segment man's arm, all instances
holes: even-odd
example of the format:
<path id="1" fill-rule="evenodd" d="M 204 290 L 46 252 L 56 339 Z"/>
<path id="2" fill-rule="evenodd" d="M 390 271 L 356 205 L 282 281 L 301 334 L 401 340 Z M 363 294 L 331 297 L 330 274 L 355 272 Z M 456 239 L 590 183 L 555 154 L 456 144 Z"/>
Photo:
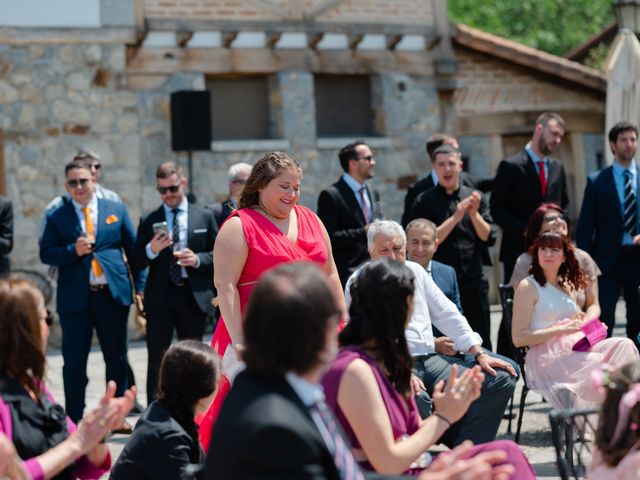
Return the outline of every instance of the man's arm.
<path id="1" fill-rule="evenodd" d="M 576 240 L 578 248 L 580 248 L 588 252 L 592 252 L 593 241 L 593 237 L 595 230 L 595 209 L 596 197 L 592 178 L 587 177 L 587 183 L 586 183 L 582 205 L 580 212 L 576 233 Z"/>
<path id="2" fill-rule="evenodd" d="M 514 216 L 509 211 L 508 206 L 513 200 L 513 189 L 518 187 L 515 183 L 513 172 L 516 167 L 512 165 L 504 159 L 500 164 L 495 178 L 493 184 L 493 188 L 490 201 L 490 209 L 494 222 L 512 237 L 520 237 L 526 227 L 526 223 Z"/>
<path id="3" fill-rule="evenodd" d="M 10 253 L 13 247 L 13 212 L 11 200 L 6 199 L 3 201 L 2 210 L 0 213 L 0 255 L 6 255 Z"/>
<path id="4" fill-rule="evenodd" d="M 69 265 L 82 259 L 76 254 L 76 242 L 65 244 L 58 231 L 57 226 L 53 220 L 49 218 L 46 224 L 40 243 L 40 258 L 43 263 L 54 266 L 62 266 Z"/>
<path id="5" fill-rule="evenodd" d="M 141 271 L 147 268 L 151 262 L 146 253 L 146 245 L 150 242 L 152 230 L 148 216 L 142 218 L 139 225 L 132 254 L 129 258 L 129 261 L 133 271 Z"/>
<path id="6" fill-rule="evenodd" d="M 323 222 L 331 240 L 332 246 L 336 247 L 345 246 L 349 246 L 356 242 L 366 241 L 366 231 L 364 227 L 352 228 L 345 229 L 339 224 L 337 211 L 342 207 L 338 205 L 331 194 L 327 190 L 323 190 L 318 199 L 318 208 L 317 212 L 318 216 Z"/>

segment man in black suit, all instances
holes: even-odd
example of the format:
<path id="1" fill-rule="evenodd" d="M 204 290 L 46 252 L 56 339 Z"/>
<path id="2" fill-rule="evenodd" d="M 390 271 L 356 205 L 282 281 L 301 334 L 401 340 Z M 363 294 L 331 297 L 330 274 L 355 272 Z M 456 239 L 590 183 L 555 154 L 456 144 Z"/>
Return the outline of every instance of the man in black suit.
<path id="1" fill-rule="evenodd" d="M 343 286 L 351 274 L 360 264 L 368 259 L 366 232 L 366 226 L 374 220 L 382 217 L 380 201 L 378 192 L 368 187 L 366 181 L 374 176 L 376 162 L 370 147 L 361 141 L 357 141 L 342 148 L 338 155 L 341 166 L 344 172 L 340 180 L 321 192 L 319 196 L 317 213 L 327 229 L 331 241 L 335 263 Z"/>
<path id="2" fill-rule="evenodd" d="M 238 197 L 243 188 L 245 183 L 251 172 L 252 166 L 244 161 L 231 165 L 228 172 L 228 187 L 229 195 L 226 201 L 208 205 L 205 207 L 211 209 L 214 213 L 218 229 L 223 223 L 237 206 Z"/>
<path id="3" fill-rule="evenodd" d="M 500 163 L 493 185 L 490 202 L 491 214 L 496 224 L 502 228 L 503 234 L 499 257 L 503 265 L 505 282 L 509 282 L 517 258 L 524 250 L 524 232 L 531 213 L 541 204 L 545 202 L 557 203 L 565 210 L 569 202 L 564 166 L 550 155 L 561 143 L 566 129 L 564 120 L 556 113 L 543 113 L 537 118 L 531 141 L 517 154 L 507 158 Z"/>
<path id="4" fill-rule="evenodd" d="M 254 289 L 246 312 L 244 358 L 247 368 L 236 377 L 230 392 L 222 407 L 214 428 L 204 474 L 207 480 L 241 479 L 246 480 L 328 480 L 398 478 L 432 480 L 459 480 L 463 474 L 470 479 L 479 478 L 472 473 L 480 466 L 491 476 L 491 467 L 481 455 L 468 460 L 459 460 L 460 450 L 452 452 L 451 462 L 435 462 L 420 476 L 384 476 L 374 473 L 364 474 L 351 454 L 332 413 L 326 405 L 320 382 L 323 372 L 337 351 L 336 330 L 339 314 L 324 274 L 316 265 L 305 263 L 295 263 L 282 266 L 266 274 Z M 487 454 L 494 459 L 504 454 L 491 452 Z"/>
<path id="5" fill-rule="evenodd" d="M 0 197 L 0 277 L 7 277 L 10 271 L 9 253 L 11 252 L 13 245 L 13 211 L 11 201 L 5 197 Z"/>
<path id="6" fill-rule="evenodd" d="M 612 334 L 615 323 L 615 310 L 621 289 L 625 300 L 627 324 L 627 336 L 640 348 L 637 337 L 640 330 L 640 304 L 638 296 L 638 285 L 640 285 L 640 227 L 638 211 L 638 187 L 640 186 L 635 156 L 637 148 L 638 130 L 636 126 L 627 122 L 619 122 L 609 131 L 609 145 L 615 158 L 613 164 L 588 176 L 577 229 L 577 245 L 592 255 L 603 274 L 598 277 L 599 297 L 602 321 L 608 326 L 608 335 Z"/>
<path id="7" fill-rule="evenodd" d="M 402 226 L 406 229 L 410 221 L 417 217 L 413 214 L 412 209 L 415 200 L 421 193 L 429 190 L 438 184 L 438 177 L 434 168 L 429 173 L 408 188 L 404 203 L 404 209 L 401 221 Z M 426 141 L 426 150 L 429 158 L 433 163 L 434 159 L 434 153 L 436 149 L 443 145 L 449 145 L 459 151 L 459 145 L 457 141 L 454 137 L 441 133 L 435 133 Z M 475 185 L 471 177 L 468 173 L 464 171 L 460 173 L 460 180 L 462 184 L 471 188 L 476 189 Z"/>
<path id="8" fill-rule="evenodd" d="M 165 162 L 159 166 L 156 172 L 156 183 L 163 202 L 160 207 L 143 218 L 138 229 L 133 265 L 134 271 L 150 267 L 144 293 L 144 305 L 147 316 L 147 347 L 148 351 L 147 396 L 149 403 L 155 398 L 160 363 L 163 353 L 169 347 L 175 328 L 179 340 L 186 339 L 202 339 L 207 315 L 212 311 L 213 287 L 212 279 L 213 273 L 212 249 L 217 231 L 213 211 L 188 204 L 185 193 L 187 179 L 178 165 L 173 162 Z"/>

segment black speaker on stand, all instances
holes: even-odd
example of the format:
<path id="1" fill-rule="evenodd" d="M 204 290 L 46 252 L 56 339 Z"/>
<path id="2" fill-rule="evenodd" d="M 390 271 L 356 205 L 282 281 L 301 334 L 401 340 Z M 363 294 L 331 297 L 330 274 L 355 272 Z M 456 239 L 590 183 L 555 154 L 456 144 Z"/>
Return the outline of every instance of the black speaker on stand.
<path id="1" fill-rule="evenodd" d="M 179 91 L 172 93 L 170 98 L 171 112 L 172 151 L 177 152 L 187 151 L 188 155 L 188 174 L 189 178 L 187 199 L 191 204 L 196 201 L 192 186 L 193 172 L 192 151 L 209 151 L 211 147 L 211 125 L 210 92 L 206 91 Z"/>

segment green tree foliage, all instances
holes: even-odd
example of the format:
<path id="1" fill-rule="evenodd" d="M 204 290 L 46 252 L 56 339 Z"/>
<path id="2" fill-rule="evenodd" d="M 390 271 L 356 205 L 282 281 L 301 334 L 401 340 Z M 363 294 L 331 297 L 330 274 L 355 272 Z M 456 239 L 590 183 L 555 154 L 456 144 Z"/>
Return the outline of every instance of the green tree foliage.
<path id="1" fill-rule="evenodd" d="M 449 14 L 452 21 L 465 24 L 556 55 L 563 55 L 600 30 L 614 20 L 613 0 L 449 0 Z"/>

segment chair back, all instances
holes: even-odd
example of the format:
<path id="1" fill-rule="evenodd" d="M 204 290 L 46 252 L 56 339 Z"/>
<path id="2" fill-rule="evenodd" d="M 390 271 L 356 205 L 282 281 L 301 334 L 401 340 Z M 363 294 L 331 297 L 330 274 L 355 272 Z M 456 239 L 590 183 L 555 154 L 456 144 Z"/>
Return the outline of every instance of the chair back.
<path id="1" fill-rule="evenodd" d="M 587 466 L 591 464 L 593 441 L 597 425 L 598 408 L 593 408 L 580 409 L 552 410 L 549 414 L 552 433 L 552 438 L 556 454 L 556 461 L 561 480 L 578 479 L 585 476 Z"/>
<path id="2" fill-rule="evenodd" d="M 512 324 L 513 302 L 514 290 L 510 285 L 504 284 L 500 284 L 499 289 L 503 316 L 502 320 L 505 329 L 508 334 L 509 342 L 513 354 L 512 358 L 516 361 L 520 368 L 524 378 L 524 372 L 525 358 L 527 349 L 524 347 L 517 347 L 513 344 L 512 335 Z"/>

